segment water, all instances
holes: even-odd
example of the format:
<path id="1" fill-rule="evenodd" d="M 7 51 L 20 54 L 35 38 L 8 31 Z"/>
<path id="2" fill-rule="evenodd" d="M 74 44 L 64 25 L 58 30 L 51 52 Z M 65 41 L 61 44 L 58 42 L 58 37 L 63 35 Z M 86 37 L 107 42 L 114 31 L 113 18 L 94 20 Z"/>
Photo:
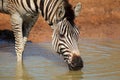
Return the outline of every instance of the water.
<path id="1" fill-rule="evenodd" d="M 16 57 L 14 49 L 14 44 L 9 44 L 5 42 L 1 42 L 0 49 L 0 80 L 120 80 L 120 40 L 81 40 L 80 43 L 79 48 L 81 52 L 81 55 L 83 59 L 84 63 L 84 68 L 80 71 L 69 71 L 66 64 L 64 63 L 63 58 L 56 54 L 55 53 L 52 49 L 51 47 L 51 43 L 41 43 L 37 44 L 33 43 L 27 43 L 27 44 L 24 55 L 24 63 L 16 63 Z"/>

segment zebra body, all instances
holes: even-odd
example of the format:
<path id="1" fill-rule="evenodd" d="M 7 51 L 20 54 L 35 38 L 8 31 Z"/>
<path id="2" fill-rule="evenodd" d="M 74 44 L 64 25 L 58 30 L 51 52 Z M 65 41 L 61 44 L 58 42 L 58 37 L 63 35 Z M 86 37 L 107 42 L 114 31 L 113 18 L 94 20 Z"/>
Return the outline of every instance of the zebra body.
<path id="1" fill-rule="evenodd" d="M 22 61 L 22 52 L 23 54 L 25 43 L 26 45 L 27 38 L 32 27 L 35 23 L 38 18 L 39 14 L 41 14 L 48 23 L 53 29 L 53 33 L 52 40 L 53 38 L 52 44 L 56 52 L 63 55 L 65 61 L 68 65 L 70 70 L 77 70 L 84 66 L 78 49 L 78 44 L 79 32 L 73 21 L 75 17 L 76 11 L 74 12 L 71 7 L 67 0 L 1 0 L 0 3 L 0 12 L 10 14 L 11 18 L 11 23 L 15 38 L 15 48 L 17 56 L 17 61 L 20 62 Z M 75 10 L 79 9 L 80 7 L 76 8 L 78 7 L 76 6 Z"/>

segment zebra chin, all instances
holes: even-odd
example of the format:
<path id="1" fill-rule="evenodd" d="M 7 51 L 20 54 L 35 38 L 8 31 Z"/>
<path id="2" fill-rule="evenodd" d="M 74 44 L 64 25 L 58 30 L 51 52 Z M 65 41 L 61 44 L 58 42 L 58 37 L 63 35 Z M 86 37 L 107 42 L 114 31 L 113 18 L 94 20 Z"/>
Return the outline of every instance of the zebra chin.
<path id="1" fill-rule="evenodd" d="M 72 58 L 71 63 L 68 63 L 69 70 L 74 71 L 81 70 L 83 67 L 83 62 L 82 58 L 78 55 L 76 55 L 74 54 Z"/>

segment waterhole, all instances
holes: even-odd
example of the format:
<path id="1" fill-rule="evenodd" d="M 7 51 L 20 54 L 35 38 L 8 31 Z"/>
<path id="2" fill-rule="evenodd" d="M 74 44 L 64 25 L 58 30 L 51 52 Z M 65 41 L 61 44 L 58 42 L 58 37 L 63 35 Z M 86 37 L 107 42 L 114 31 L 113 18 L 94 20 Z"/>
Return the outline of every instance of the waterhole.
<path id="1" fill-rule="evenodd" d="M 27 43 L 24 53 L 23 57 L 24 61 L 23 62 L 25 63 L 17 63 L 16 60 L 16 55 L 14 49 L 14 45 L 13 43 L 9 43 L 2 41 L 0 43 L 0 80 L 120 80 L 120 40 L 95 40 L 81 39 L 79 43 L 79 47 L 81 55 L 82 58 L 84 62 L 84 66 L 82 70 L 80 71 L 69 71 L 67 66 L 64 62 L 62 56 L 60 56 L 54 52 L 51 46 L 51 43 Z"/>

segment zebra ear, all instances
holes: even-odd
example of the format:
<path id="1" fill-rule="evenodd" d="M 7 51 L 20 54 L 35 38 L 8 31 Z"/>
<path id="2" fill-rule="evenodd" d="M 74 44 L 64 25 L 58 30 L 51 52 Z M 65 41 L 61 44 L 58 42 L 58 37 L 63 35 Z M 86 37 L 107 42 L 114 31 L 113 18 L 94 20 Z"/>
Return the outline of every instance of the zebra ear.
<path id="1" fill-rule="evenodd" d="M 80 2 L 79 3 L 78 2 L 74 8 L 74 13 L 76 17 L 78 16 L 81 10 L 82 6 Z"/>
<path id="2" fill-rule="evenodd" d="M 57 11 L 57 16 L 58 20 L 61 20 L 65 15 L 65 10 L 64 6 L 60 6 Z"/>

